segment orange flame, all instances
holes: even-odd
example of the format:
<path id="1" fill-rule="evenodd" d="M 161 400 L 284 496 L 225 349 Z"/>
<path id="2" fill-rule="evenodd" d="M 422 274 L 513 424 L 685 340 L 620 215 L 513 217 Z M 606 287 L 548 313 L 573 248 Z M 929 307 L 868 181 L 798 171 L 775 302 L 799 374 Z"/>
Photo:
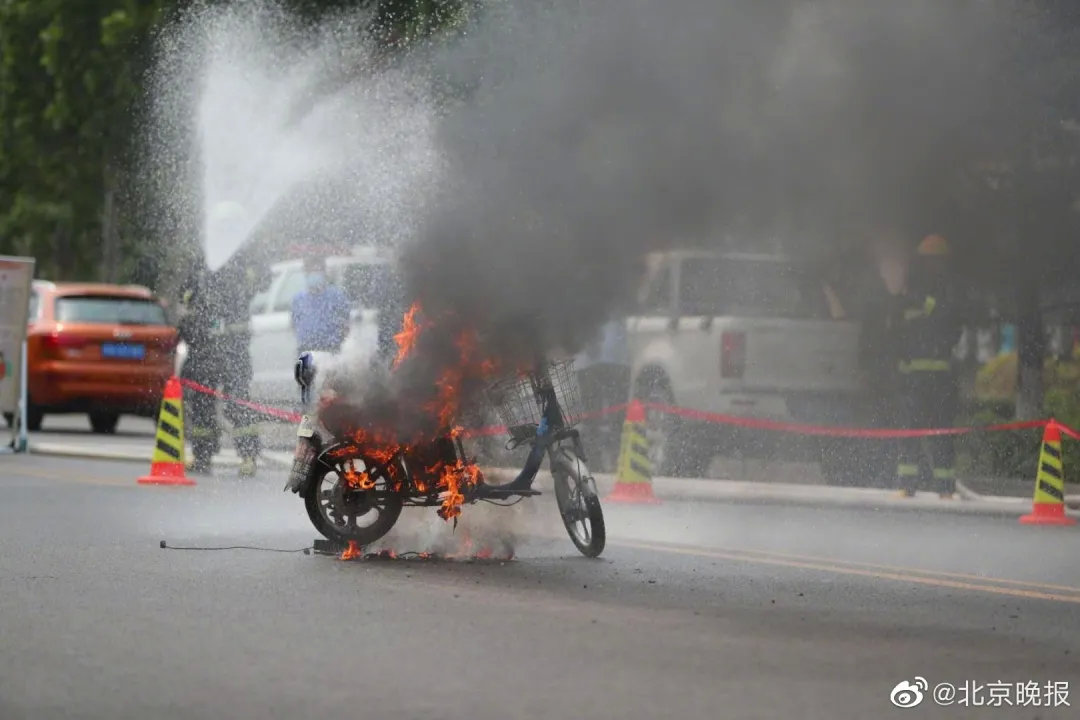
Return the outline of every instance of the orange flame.
<path id="1" fill-rule="evenodd" d="M 355 540 L 350 540 L 346 549 L 342 553 L 340 557 L 341 560 L 353 560 L 362 557 L 362 548 L 360 548 Z"/>
<path id="2" fill-rule="evenodd" d="M 398 347 L 398 351 L 391 368 L 396 369 L 401 363 L 413 350 L 417 342 L 422 327 L 417 320 L 417 315 L 421 310 L 419 302 L 415 302 L 405 314 L 401 331 L 393 336 Z"/>
<path id="3" fill-rule="evenodd" d="M 459 516 L 469 488 L 483 481 L 479 469 L 475 464 L 461 459 L 449 463 L 443 462 L 407 475 L 395 460 L 403 455 L 408 466 L 409 452 L 432 440 L 422 435 L 402 442 L 392 428 L 350 428 L 347 445 L 335 451 L 332 457 L 350 461 L 344 478 L 352 490 L 368 490 L 374 488 L 372 473 L 383 474 L 371 467 L 372 461 L 386 468 L 387 482 L 395 492 L 436 493 L 440 495 L 438 514 L 448 521 Z M 438 421 L 438 434 L 447 434 L 453 439 L 459 438 L 463 431 L 456 421 L 462 408 L 464 388 L 492 376 L 500 368 L 497 359 L 479 357 L 480 344 L 478 334 L 473 329 L 464 329 L 454 340 L 459 357 L 441 370 L 430 397 L 419 400 L 423 409 Z M 434 324 L 422 318 L 422 307 L 415 302 L 404 315 L 401 331 L 393 336 L 399 348 L 392 366 L 395 370 L 414 352 L 422 332 Z M 363 472 L 356 472 L 350 458 L 363 456 L 369 467 Z M 413 485 L 411 489 L 405 484 L 409 479 Z"/>

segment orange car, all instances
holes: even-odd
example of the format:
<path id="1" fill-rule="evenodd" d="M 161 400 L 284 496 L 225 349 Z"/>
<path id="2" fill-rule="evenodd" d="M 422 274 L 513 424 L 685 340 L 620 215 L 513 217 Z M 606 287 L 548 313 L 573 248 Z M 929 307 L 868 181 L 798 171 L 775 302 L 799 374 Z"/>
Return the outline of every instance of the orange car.
<path id="1" fill-rule="evenodd" d="M 94 433 L 114 433 L 121 413 L 156 417 L 164 385 L 174 370 L 174 358 L 178 337 L 176 328 L 168 323 L 164 306 L 146 287 L 99 284 L 67 284 L 33 281 L 28 331 L 28 428 L 34 430 L 40 429 L 45 413 L 87 413 Z"/>

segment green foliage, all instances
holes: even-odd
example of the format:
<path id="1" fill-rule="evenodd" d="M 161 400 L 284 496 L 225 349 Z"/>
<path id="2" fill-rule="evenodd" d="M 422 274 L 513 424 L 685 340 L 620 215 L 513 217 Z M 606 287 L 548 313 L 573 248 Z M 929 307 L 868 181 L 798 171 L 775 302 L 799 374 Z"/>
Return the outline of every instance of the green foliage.
<path id="1" fill-rule="evenodd" d="M 138 187 L 134 187 L 133 125 L 137 122 L 142 81 L 150 64 L 153 32 L 171 11 L 187 4 L 169 0 L 0 0 L 0 253 L 30 254 L 38 259 L 39 276 L 57 279 L 90 279 L 106 277 L 152 282 L 154 239 L 141 235 L 136 217 Z M 285 5 L 313 21 L 326 14 L 356 8 L 373 10 L 372 32 L 392 52 L 461 21 L 473 0 L 292 0 Z"/>
<path id="2" fill-rule="evenodd" d="M 957 440 L 958 469 L 962 475 L 973 476 L 1006 477 L 1022 478 L 1032 475 L 1037 461 L 1041 431 L 1037 429 L 1005 432 L 980 432 L 962 436 Z M 969 415 L 959 418 L 959 425 L 982 426 L 1008 422 L 1013 419 L 1012 404 L 1001 404 L 985 403 Z"/>
<path id="3" fill-rule="evenodd" d="M 968 474 L 992 476 L 1027 477 L 1032 475 L 1038 458 L 1041 430 L 993 433 L 978 433 L 963 437 L 959 442 L 961 472 Z M 1016 357 L 1015 353 L 999 356 L 980 369 L 977 390 L 977 408 L 958 422 L 965 425 L 984 425 L 1007 422 L 1013 419 L 1014 411 Z M 1044 416 L 1054 418 L 1068 426 L 1080 429 L 1080 360 L 1047 360 L 1044 369 L 1046 391 L 1044 397 Z M 1070 482 L 1080 482 L 1080 442 L 1065 439 L 1063 448 L 1066 479 Z"/>
<path id="4" fill-rule="evenodd" d="M 124 171 L 131 126 L 131 111 L 146 58 L 145 51 L 149 33 L 168 3 L 133 0 L 102 0 L 73 3 L 62 0 L 10 0 L 0 4 L 0 146 L 0 235 L 4 240 L 5 250 L 36 255 L 41 275 L 62 278 L 92 278 L 99 273 L 103 226 L 108 222 L 116 226 L 116 218 L 103 218 L 106 193 L 115 192 L 119 174 Z"/>

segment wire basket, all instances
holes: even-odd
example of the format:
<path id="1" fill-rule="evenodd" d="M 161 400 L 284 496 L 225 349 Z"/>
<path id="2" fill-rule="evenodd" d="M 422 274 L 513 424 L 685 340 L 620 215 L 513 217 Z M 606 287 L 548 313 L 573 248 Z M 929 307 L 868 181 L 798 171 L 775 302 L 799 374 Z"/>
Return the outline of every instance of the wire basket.
<path id="1" fill-rule="evenodd" d="M 521 435 L 523 429 L 530 429 L 539 424 L 543 411 L 538 396 L 545 380 L 549 380 L 559 404 L 564 424 L 569 427 L 577 424 L 583 412 L 580 392 L 574 367 L 573 358 L 545 364 L 539 372 L 530 372 L 497 381 L 489 387 L 487 393 L 488 399 L 512 437 Z"/>

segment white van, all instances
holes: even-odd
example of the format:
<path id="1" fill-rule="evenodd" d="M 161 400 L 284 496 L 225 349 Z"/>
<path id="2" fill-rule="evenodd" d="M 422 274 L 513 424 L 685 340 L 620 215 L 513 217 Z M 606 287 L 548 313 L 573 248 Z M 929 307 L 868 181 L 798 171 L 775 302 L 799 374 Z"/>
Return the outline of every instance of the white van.
<path id="1" fill-rule="evenodd" d="M 288 408 L 298 400 L 299 392 L 293 377 L 294 366 L 298 353 L 296 338 L 291 322 L 291 301 L 306 287 L 302 259 L 278 262 L 271 266 L 271 280 L 266 290 L 256 295 L 250 303 L 251 340 L 250 353 L 253 371 L 250 393 L 251 400 Z M 351 329 L 342 349 L 342 356 L 363 360 L 373 354 L 377 346 L 377 323 L 379 307 L 383 306 L 389 284 L 396 279 L 392 250 L 362 246 L 353 248 L 351 255 L 327 257 L 326 263 L 329 281 L 346 291 L 352 301 Z M 186 356 L 186 348 L 181 346 L 178 350 L 177 370 L 179 374 Z"/>
<path id="2" fill-rule="evenodd" d="M 251 355 L 253 375 L 250 391 L 252 399 L 267 402 L 294 402 L 299 393 L 292 374 L 298 351 L 295 335 L 291 322 L 292 300 L 306 287 L 302 259 L 274 264 L 271 268 L 272 278 L 269 288 L 251 301 Z M 372 247 L 354 248 L 351 256 L 328 257 L 326 261 L 328 281 L 346 291 L 354 305 L 351 312 L 352 327 L 340 353 L 350 358 L 365 359 L 375 352 L 377 345 L 377 323 L 379 307 L 383 305 L 388 283 L 396 276 L 390 251 Z"/>

